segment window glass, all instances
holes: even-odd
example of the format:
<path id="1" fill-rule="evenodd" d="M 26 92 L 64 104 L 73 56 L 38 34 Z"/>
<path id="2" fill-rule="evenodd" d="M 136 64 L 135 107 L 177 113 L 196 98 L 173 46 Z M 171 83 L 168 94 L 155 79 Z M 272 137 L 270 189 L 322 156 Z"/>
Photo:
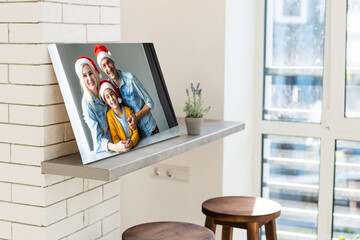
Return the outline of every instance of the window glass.
<path id="1" fill-rule="evenodd" d="M 325 0 L 268 0 L 266 10 L 266 35 L 264 81 L 264 96 L 263 119 L 268 120 L 321 123 L 322 90 L 323 66 L 324 48 L 325 16 Z"/>
<path id="2" fill-rule="evenodd" d="M 278 202 L 282 207 L 281 215 L 277 220 L 277 229 L 278 239 L 316 239 L 317 232 L 319 179 L 320 147 L 320 140 L 315 138 L 294 137 L 273 135 L 263 135 L 263 169 L 262 196 Z"/>
<path id="3" fill-rule="evenodd" d="M 355 239 L 357 235 L 360 235 L 360 142 L 344 141 L 338 140 L 336 142 L 335 177 L 334 202 L 333 225 L 333 237 L 337 239 L 341 237 L 348 239 Z"/>
<path id="4" fill-rule="evenodd" d="M 349 118 L 360 118 L 360 101 L 359 103 L 360 95 L 360 23 L 360 0 L 348 0 L 347 17 L 347 40 L 346 63 L 346 103 L 345 116 Z"/>

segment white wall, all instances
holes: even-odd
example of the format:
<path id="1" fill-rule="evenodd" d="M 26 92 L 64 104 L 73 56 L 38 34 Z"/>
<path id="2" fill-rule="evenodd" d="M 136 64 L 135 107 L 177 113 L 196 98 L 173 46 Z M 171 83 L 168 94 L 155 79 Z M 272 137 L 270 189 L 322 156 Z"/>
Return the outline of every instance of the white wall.
<path id="1" fill-rule="evenodd" d="M 248 195 L 257 196 L 259 187 L 255 183 L 254 179 L 261 176 L 255 176 L 253 169 L 254 165 L 252 160 L 253 126 L 253 85 L 255 80 L 254 67 L 255 60 L 254 54 L 256 46 L 255 33 L 256 24 L 255 17 L 255 5 L 254 1 L 238 0 L 227 0 L 226 5 L 225 72 L 224 120 L 246 122 L 245 130 L 230 136 L 224 139 L 223 195 Z M 234 232 L 234 239 L 246 239 L 246 231 L 237 229 Z"/>
<path id="2" fill-rule="evenodd" d="M 164 163 L 190 167 L 191 177 L 189 183 L 184 183 L 155 179 L 150 177 L 152 168 L 147 168 L 128 175 L 122 178 L 122 226 L 123 230 L 130 226 L 143 222 L 161 220 L 175 220 L 186 221 L 203 224 L 204 217 L 201 211 L 201 203 L 208 198 L 225 194 L 237 194 L 248 195 L 252 193 L 251 179 L 251 131 L 253 64 L 253 30 L 254 26 L 253 19 L 254 5 L 248 1 L 224 0 L 209 1 L 205 0 L 152 0 L 121 0 L 121 28 L 122 42 L 154 42 L 165 79 L 177 116 L 184 117 L 183 109 L 185 96 L 185 88 L 189 86 L 191 82 L 200 82 L 203 88 L 205 104 L 210 104 L 212 108 L 206 118 L 221 119 L 246 122 L 246 130 L 225 139 L 225 145 L 223 140 L 202 147 L 168 160 Z M 225 8 L 228 13 L 225 17 Z"/>
<path id="3" fill-rule="evenodd" d="M 226 48 L 225 53 L 225 88 L 224 119 L 231 121 L 242 121 L 246 123 L 245 130 L 225 138 L 224 143 L 224 195 L 256 195 L 258 192 L 253 184 L 252 178 L 254 178 L 252 169 L 253 163 L 251 160 L 252 151 L 253 121 L 253 85 L 255 80 L 254 67 L 255 61 L 254 54 L 256 45 L 255 34 L 255 29 L 257 25 L 255 23 L 255 5 L 254 1 L 238 0 L 226 0 L 226 39 L 225 44 Z"/>

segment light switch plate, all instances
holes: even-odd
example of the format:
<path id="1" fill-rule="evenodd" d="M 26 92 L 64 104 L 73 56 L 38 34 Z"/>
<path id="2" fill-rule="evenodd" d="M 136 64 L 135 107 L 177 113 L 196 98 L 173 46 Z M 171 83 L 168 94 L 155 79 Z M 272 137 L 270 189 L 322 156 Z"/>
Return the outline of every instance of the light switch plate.
<path id="1" fill-rule="evenodd" d="M 167 164 L 156 164 L 151 167 L 151 176 L 155 178 L 170 180 L 186 182 L 190 181 L 189 180 L 189 167 L 179 166 Z"/>

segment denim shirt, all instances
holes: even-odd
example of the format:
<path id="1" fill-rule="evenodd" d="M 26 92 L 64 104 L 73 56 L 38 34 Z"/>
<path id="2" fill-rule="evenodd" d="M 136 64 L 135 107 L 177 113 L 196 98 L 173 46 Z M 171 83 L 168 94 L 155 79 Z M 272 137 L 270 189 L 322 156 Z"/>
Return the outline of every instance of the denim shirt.
<path id="1" fill-rule="evenodd" d="M 84 119 L 90 129 L 93 142 L 93 149 L 96 153 L 104 151 L 108 151 L 107 145 L 110 140 L 111 142 L 111 134 L 108 126 L 107 115 L 108 108 L 107 104 L 102 102 L 98 99 L 92 94 L 92 98 L 94 102 L 94 106 L 93 107 L 87 98 L 83 95 L 82 102 L 82 107 Z"/>
<path id="2" fill-rule="evenodd" d="M 150 109 L 154 109 L 154 104 L 152 100 L 138 79 L 133 74 L 128 72 L 123 72 L 117 69 L 118 73 L 120 82 L 120 86 L 119 88 L 111 78 L 107 79 L 112 82 L 118 89 L 123 104 L 131 108 L 134 113 L 140 112 L 145 103 Z M 138 130 L 141 137 L 146 137 L 151 136 L 151 134 L 155 129 L 157 125 L 153 117 L 152 116 L 151 112 L 149 112 L 137 121 Z"/>

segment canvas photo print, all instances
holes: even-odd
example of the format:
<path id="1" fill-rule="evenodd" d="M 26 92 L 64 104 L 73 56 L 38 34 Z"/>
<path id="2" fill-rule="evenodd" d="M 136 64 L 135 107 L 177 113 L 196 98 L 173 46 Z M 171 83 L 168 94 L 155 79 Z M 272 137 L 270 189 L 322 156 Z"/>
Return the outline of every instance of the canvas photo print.
<path id="1" fill-rule="evenodd" d="M 79 150 L 83 164 L 94 162 L 118 154 L 133 151 L 139 148 L 180 135 L 180 131 L 153 44 L 149 43 L 119 43 L 115 44 L 105 43 L 98 43 L 94 44 L 52 44 L 48 46 L 49 52 L 69 117 Z"/>

